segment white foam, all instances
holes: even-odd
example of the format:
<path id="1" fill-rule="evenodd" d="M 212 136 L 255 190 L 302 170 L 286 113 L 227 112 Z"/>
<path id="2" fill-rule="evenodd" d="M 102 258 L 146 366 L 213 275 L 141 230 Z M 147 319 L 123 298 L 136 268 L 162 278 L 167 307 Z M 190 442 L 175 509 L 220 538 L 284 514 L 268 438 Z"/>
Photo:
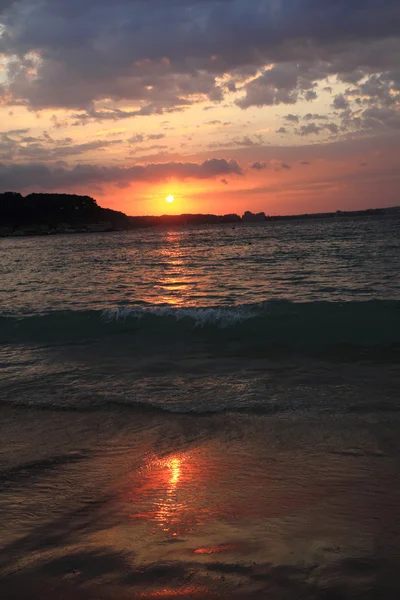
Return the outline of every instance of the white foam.
<path id="1" fill-rule="evenodd" d="M 194 323 L 194 327 L 203 327 L 210 324 L 216 325 L 220 327 L 227 327 L 253 318 L 259 315 L 259 311 L 250 306 L 233 308 L 186 308 L 155 307 L 135 308 L 118 308 L 108 309 L 103 312 L 103 318 L 107 321 L 118 321 L 135 318 L 139 320 L 149 315 L 159 317 L 168 317 L 173 318 L 177 321 L 185 319 L 191 319 Z"/>

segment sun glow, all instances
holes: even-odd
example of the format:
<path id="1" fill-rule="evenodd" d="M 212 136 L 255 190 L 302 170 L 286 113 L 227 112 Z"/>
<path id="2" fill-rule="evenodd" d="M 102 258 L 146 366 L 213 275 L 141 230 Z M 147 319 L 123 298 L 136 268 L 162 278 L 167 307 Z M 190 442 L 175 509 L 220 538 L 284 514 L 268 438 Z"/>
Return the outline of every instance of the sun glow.
<path id="1" fill-rule="evenodd" d="M 170 195 L 168 196 L 167 196 L 165 200 L 167 201 L 165 202 L 172 203 L 173 203 L 175 199 L 174 196 Z"/>

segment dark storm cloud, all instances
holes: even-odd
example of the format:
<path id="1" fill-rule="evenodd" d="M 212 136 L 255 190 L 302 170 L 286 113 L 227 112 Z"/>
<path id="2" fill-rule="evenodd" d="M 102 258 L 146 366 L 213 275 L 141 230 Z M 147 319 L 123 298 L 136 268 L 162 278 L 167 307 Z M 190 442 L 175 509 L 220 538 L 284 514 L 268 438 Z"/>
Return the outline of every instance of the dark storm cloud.
<path id="1" fill-rule="evenodd" d="M 42 164 L 0 164 L 0 191 L 13 190 L 23 190 L 34 186 L 48 190 L 69 188 L 78 186 L 99 185 L 113 183 L 119 184 L 135 182 L 157 182 L 172 178 L 184 180 L 189 178 L 198 179 L 212 179 L 216 177 L 244 174 L 236 160 L 212 159 L 199 164 L 195 163 L 180 163 L 150 164 L 143 166 L 136 165 L 130 168 L 116 167 L 103 167 L 82 164 L 70 169 L 63 167 L 51 168 Z"/>
<path id="2" fill-rule="evenodd" d="M 243 107 L 295 102 L 300 96 L 311 101 L 317 95 L 312 85 L 327 74 L 338 73 L 349 83 L 365 73 L 388 71 L 399 67 L 400 3 L 396 0 L 334 0 L 168 0 L 50 0 L 21 0 L 14 2 L 1 0 L 0 19 L 5 29 L 0 39 L 0 51 L 12 58 L 9 64 L 10 90 L 14 97 L 26 101 L 32 108 L 61 107 L 88 111 L 87 118 L 96 118 L 92 102 L 105 98 L 142 103 L 138 110 L 126 110 L 128 116 L 156 114 L 186 106 L 198 95 L 215 102 L 221 101 L 225 92 L 215 80 L 218 75 L 231 74 L 223 86 L 233 91 L 244 74 L 269 63 L 277 63 L 276 67 L 246 85 L 239 105 Z M 121 112 L 100 111 L 102 118 L 121 118 Z"/>

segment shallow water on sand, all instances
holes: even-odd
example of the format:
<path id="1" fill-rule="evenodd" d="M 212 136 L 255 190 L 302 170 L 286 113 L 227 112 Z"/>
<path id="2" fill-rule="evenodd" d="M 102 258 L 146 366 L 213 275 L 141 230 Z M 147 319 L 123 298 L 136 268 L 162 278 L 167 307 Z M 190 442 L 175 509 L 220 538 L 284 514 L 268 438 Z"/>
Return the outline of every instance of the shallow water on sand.
<path id="1" fill-rule="evenodd" d="M 196 417 L 119 410 L 102 413 L 56 413 L 47 411 L 3 409 L 1 423 L 2 448 L 0 510 L 3 515 L 0 590 L 16 591 L 21 598 L 63 597 L 68 589 L 87 597 L 94 591 L 114 598 L 137 597 L 234 597 L 315 598 L 394 597 L 399 590 L 397 571 L 400 549 L 399 423 L 397 414 L 324 416 L 279 416 L 219 415 Z"/>

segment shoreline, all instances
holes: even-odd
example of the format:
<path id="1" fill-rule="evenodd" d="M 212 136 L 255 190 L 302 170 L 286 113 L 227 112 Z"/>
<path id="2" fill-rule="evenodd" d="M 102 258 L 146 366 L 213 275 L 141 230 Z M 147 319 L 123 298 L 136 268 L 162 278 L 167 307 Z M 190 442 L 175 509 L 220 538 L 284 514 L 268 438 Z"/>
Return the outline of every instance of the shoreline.
<path id="1" fill-rule="evenodd" d="M 7 238 L 48 237 L 48 236 L 69 235 L 94 234 L 105 233 L 118 233 L 141 230 L 172 228 L 183 228 L 214 227 L 225 226 L 234 228 L 244 226 L 257 226 L 283 222 L 326 221 L 342 221 L 370 219 L 384 220 L 400 218 L 400 209 L 398 213 L 380 214 L 363 214 L 359 215 L 345 214 L 337 216 L 333 213 L 326 216 L 316 214 L 314 215 L 305 215 L 266 217 L 266 220 L 242 221 L 233 221 L 190 223 L 171 220 L 171 223 L 160 221 L 153 224 L 146 224 L 133 226 L 125 228 L 114 228 L 107 224 L 95 224 L 79 228 L 70 227 L 50 229 L 38 224 L 37 228 L 15 229 L 11 232 L 9 228 L 0 228 L 0 239 Z M 156 219 L 162 219 L 162 217 L 156 217 Z"/>

